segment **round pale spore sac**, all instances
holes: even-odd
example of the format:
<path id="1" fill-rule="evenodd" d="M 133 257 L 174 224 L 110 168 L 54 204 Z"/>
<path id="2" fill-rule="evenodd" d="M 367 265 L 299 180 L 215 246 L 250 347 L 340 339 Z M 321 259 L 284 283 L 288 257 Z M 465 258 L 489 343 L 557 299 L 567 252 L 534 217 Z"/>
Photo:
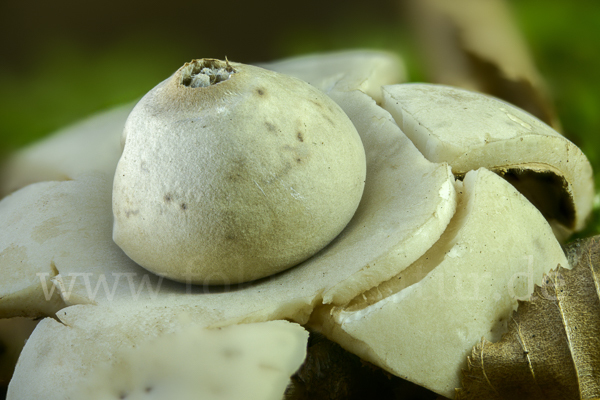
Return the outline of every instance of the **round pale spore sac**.
<path id="1" fill-rule="evenodd" d="M 366 175 L 365 152 L 360 138 L 350 119 L 329 97 L 303 81 L 256 67 L 212 59 L 200 59 L 186 64 L 143 97 L 128 117 L 122 137 L 123 153 L 116 170 L 113 189 L 113 240 L 136 262 L 152 272 L 179 281 L 206 284 L 230 284 L 259 279 L 287 269 L 314 255 L 336 237 L 351 219 L 361 199 Z"/>

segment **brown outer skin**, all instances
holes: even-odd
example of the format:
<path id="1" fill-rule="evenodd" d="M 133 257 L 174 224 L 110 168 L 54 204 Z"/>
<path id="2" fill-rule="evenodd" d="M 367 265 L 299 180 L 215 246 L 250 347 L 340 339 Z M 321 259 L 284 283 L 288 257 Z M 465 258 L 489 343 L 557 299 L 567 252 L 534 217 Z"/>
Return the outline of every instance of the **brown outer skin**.
<path id="1" fill-rule="evenodd" d="M 366 173 L 366 164 L 363 146 L 355 127 L 339 106 L 323 93 L 301 80 L 251 66 L 229 63 L 236 71 L 228 80 L 207 87 L 193 88 L 182 85 L 182 68 L 147 94 L 136 106 L 127 121 L 123 135 L 124 151 L 116 171 L 113 189 L 114 240 L 134 261 L 153 272 L 175 280 L 200 284 L 230 284 L 258 279 L 286 269 L 301 262 L 317 252 L 338 235 L 354 214 L 362 195 Z M 211 64 L 219 60 L 203 60 Z"/>
<path id="2" fill-rule="evenodd" d="M 468 361 L 468 370 L 463 371 L 462 389 L 456 389 L 456 399 L 495 399 L 545 400 L 596 399 L 600 397 L 600 343 L 597 337 L 600 330 L 600 289 L 598 285 L 600 270 L 600 236 L 572 242 L 565 250 L 573 269 L 558 268 L 549 272 L 544 278 L 541 286 L 536 285 L 530 301 L 519 301 L 519 306 L 509 320 L 508 331 L 499 342 L 493 343 L 484 339 L 474 347 Z"/>

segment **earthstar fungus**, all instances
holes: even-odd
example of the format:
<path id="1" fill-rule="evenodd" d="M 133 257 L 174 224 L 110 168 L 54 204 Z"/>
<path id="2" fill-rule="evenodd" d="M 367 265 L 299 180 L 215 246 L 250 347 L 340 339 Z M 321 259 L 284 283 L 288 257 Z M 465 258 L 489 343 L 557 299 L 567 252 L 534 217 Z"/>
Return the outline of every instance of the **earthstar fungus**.
<path id="1" fill-rule="evenodd" d="M 251 202 L 245 210 L 239 198 L 223 197 L 242 212 L 251 209 L 272 222 L 273 212 L 299 204 L 289 186 L 302 196 L 311 192 L 297 189 L 308 181 L 324 184 L 323 166 L 296 165 L 292 156 L 316 139 L 305 130 L 300 141 L 294 120 L 268 122 L 282 131 L 271 132 L 265 122 L 267 109 L 275 107 L 268 97 L 278 91 L 300 93 L 300 100 L 275 102 L 283 108 L 305 108 L 322 117 L 305 99 L 321 99 L 325 94 L 339 105 L 326 107 L 329 118 L 342 113 L 360 136 L 359 147 L 366 160 L 363 195 L 353 202 L 344 191 L 317 207 L 342 205 L 354 214 L 338 235 L 316 254 L 277 274 L 241 285 L 209 287 L 187 284 L 186 260 L 170 266 L 186 273 L 174 277 L 184 284 L 150 274 L 134 263 L 109 239 L 112 221 L 110 176 L 116 167 L 113 153 L 97 172 L 69 169 L 69 182 L 40 183 L 19 191 L 0 202 L 0 222 L 19 235 L 0 235 L 0 253 L 13 254 L 15 248 L 27 256 L 24 262 L 0 258 L 0 265 L 7 278 L 0 287 L 0 309 L 5 315 L 56 315 L 56 319 L 43 319 L 27 343 L 9 390 L 9 398 L 64 398 L 63 388 L 115 367 L 115 360 L 131 354 L 127 348 L 151 349 L 151 339 L 157 335 L 167 350 L 173 344 L 166 334 L 178 329 L 191 330 L 284 319 L 317 329 L 352 352 L 387 370 L 446 396 L 451 396 L 468 352 L 480 338 L 501 335 L 507 313 L 516 305 L 515 295 L 524 296 L 543 273 L 567 261 L 544 216 L 515 188 L 487 169 L 500 165 L 484 156 L 511 156 L 511 148 L 520 154 L 519 164 L 540 164 L 519 147 L 520 140 L 547 143 L 548 137 L 574 155 L 570 142 L 512 110 L 510 114 L 543 133 L 508 132 L 505 137 L 494 137 L 479 129 L 463 129 L 459 144 L 443 126 L 477 126 L 488 114 L 461 112 L 462 103 L 448 94 L 455 90 L 431 85 L 393 85 L 402 80 L 400 61 L 386 53 L 358 51 L 302 57 L 264 65 L 312 83 L 321 93 L 293 79 L 280 87 L 262 78 L 276 76 L 262 69 L 248 90 L 236 92 L 238 78 L 254 68 L 215 60 L 191 62 L 145 97 L 128 120 L 122 137 L 126 147 L 115 175 L 115 238 L 121 236 L 119 225 L 146 218 L 149 231 L 169 220 L 167 241 L 178 242 L 173 233 L 178 226 L 198 227 L 189 215 L 199 206 L 199 189 L 183 179 L 194 172 L 213 193 L 210 205 L 218 204 L 218 194 L 229 193 L 235 168 L 245 165 L 245 175 L 237 177 Z M 576 218 L 562 218 L 577 230 L 591 204 L 587 159 L 581 154 L 567 160 L 581 166 L 560 174 L 573 176 L 580 188 L 562 192 L 577 207 Z M 199 121 L 234 125 L 248 124 L 262 126 L 262 144 L 243 142 L 245 148 L 227 147 L 224 139 Z M 240 101 L 212 100 L 215 117 L 201 106 L 196 95 L 187 95 L 171 110 L 164 98 L 192 91 L 215 91 L 233 87 L 227 94 Z M 59 302 L 47 305 L 35 280 L 41 267 L 47 275 L 53 259 L 56 273 L 44 283 L 56 286 Z M 223 284 L 254 278 L 234 262 L 200 282 L 206 283 L 219 273 Z M 285 170 L 288 162 L 297 168 L 300 183 L 279 184 L 271 172 Z M 475 110 L 487 104 L 510 108 L 480 94 L 466 94 Z M 431 100 L 408 92 L 439 93 L 447 101 L 431 111 Z M 455 154 L 477 154 L 462 171 L 454 158 L 433 158 Z M 47 204 L 47 212 L 21 219 L 29 204 Z M 258 168 L 236 156 L 246 150 L 259 153 Z M 60 224 L 70 210 L 65 201 L 78 205 L 68 223 Z M 111 129 L 102 140 L 118 143 L 119 137 Z M 211 206 L 207 211 L 236 220 L 220 208 Z M 219 227 L 203 238 L 207 243 L 222 234 Z M 273 195 L 278 204 L 265 205 L 266 194 Z M 556 170 L 566 167 L 556 152 Z M 175 117 L 158 120 L 167 111 L 175 111 Z M 354 174 L 337 170 L 350 183 Z M 202 134 L 211 140 L 211 147 L 202 144 Z M 238 111 L 251 121 L 236 121 Z M 87 232 L 85 240 L 76 240 L 81 231 Z M 506 153 L 482 151 L 497 147 Z M 30 160 L 24 150 L 19 162 Z M 331 149 L 318 156 L 326 160 Z M 357 150 L 352 140 L 346 148 Z M 334 148 L 345 142 L 336 138 Z M 83 137 L 84 130 L 70 137 Z M 155 271 L 169 276 L 167 269 Z M 82 257 L 88 250 L 94 257 Z"/>

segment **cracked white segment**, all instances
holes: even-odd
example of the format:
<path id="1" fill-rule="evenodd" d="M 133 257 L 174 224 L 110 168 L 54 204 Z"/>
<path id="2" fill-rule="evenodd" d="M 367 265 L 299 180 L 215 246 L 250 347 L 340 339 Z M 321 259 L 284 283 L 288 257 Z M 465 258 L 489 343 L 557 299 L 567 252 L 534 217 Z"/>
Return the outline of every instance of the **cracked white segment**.
<path id="1" fill-rule="evenodd" d="M 7 161 L 0 165 L 0 198 L 31 183 L 54 180 L 59 181 L 71 179 L 76 175 L 89 171 L 100 171 L 112 176 L 122 152 L 120 141 L 125 121 L 134 104 L 126 104 L 92 116 L 60 130 L 48 137 L 18 151 L 9 157 Z"/>
<path id="2" fill-rule="evenodd" d="M 126 398 L 157 398 L 185 400 L 205 399 L 209 400 L 254 398 L 268 400 L 281 400 L 291 376 L 305 360 L 308 332 L 299 325 L 283 321 L 272 321 L 263 323 L 238 325 L 210 330 L 193 323 L 183 324 L 179 331 L 169 334 L 161 334 L 156 339 L 143 342 L 132 349 L 118 353 L 116 362 L 106 364 L 94 371 L 84 383 L 69 397 L 73 400 L 86 400 L 92 398 L 99 400 L 108 400 Z"/>
<path id="3" fill-rule="evenodd" d="M 375 101 L 359 91 L 347 92 L 335 92 L 329 94 L 350 117 L 361 135 L 368 161 L 365 192 L 355 218 L 349 223 L 354 226 L 362 224 L 361 230 L 343 232 L 347 240 L 353 241 L 354 260 L 364 263 L 363 269 L 324 293 L 324 303 L 343 304 L 350 300 L 350 293 L 361 293 L 393 275 L 393 271 L 400 271 L 412 263 L 434 244 L 445 229 L 455 211 L 456 203 L 456 194 L 453 186 L 454 178 L 448 166 L 427 161 L 397 126 L 386 111 L 376 105 Z M 386 195 L 380 190 L 384 187 L 391 191 Z"/>
<path id="4" fill-rule="evenodd" d="M 426 157 L 433 162 L 449 162 L 455 175 L 485 167 L 508 177 L 512 169 L 520 172 L 511 180 L 546 216 L 561 237 L 567 236 L 570 232 L 582 229 L 591 211 L 594 192 L 591 165 L 579 148 L 547 125 L 521 109 L 495 98 L 477 93 L 441 85 L 425 84 L 402 84 L 383 87 L 384 97 L 382 106 L 391 113 L 400 127 Z M 555 179 L 550 187 L 543 182 Z M 549 207 L 549 199 L 558 204 Z"/>
<path id="5" fill-rule="evenodd" d="M 3 228 L 0 232 L 0 271 L 3 277 L 0 281 L 0 317 L 26 316 L 31 317 L 47 316 L 68 305 L 97 302 L 93 292 L 98 286 L 100 298 L 104 293 L 104 284 L 118 296 L 129 292 L 126 282 L 128 274 L 138 275 L 140 279 L 147 272 L 130 260 L 113 242 L 111 236 L 112 229 L 110 179 L 99 172 L 70 181 L 58 182 L 43 182 L 30 185 L 4 198 L 0 203 L 0 224 Z M 125 284 L 115 286 L 114 282 L 120 278 Z M 159 277 L 152 277 L 153 282 Z"/>
<path id="6" fill-rule="evenodd" d="M 455 216 L 438 242 L 413 264 L 388 281 L 356 298 L 346 306 L 319 308 L 311 320 L 311 324 L 318 326 L 332 339 L 364 359 L 370 361 L 394 374 L 450 398 L 454 396 L 454 388 L 460 387 L 460 370 L 466 366 L 466 357 L 482 336 L 492 341 L 498 340 L 506 327 L 506 320 L 516 305 L 517 299 L 526 299 L 533 290 L 533 285 L 541 282 L 543 274 L 559 265 L 567 267 L 568 262 L 551 229 L 537 209 L 508 183 L 488 170 L 481 169 L 467 173 Z"/>
<path id="7" fill-rule="evenodd" d="M 284 321 L 232 326 L 208 331 L 203 323 L 206 310 L 198 308 L 171 309 L 168 302 L 160 307 L 145 306 L 142 302 L 117 308 L 77 306 L 62 310 L 57 315 L 61 322 L 51 319 L 42 320 L 22 353 L 18 369 L 9 387 L 7 399 L 107 399 L 136 398 L 221 399 L 257 398 L 266 399 L 280 399 L 293 373 L 305 359 L 308 332 L 298 325 Z"/>
<path id="8" fill-rule="evenodd" d="M 160 335 L 175 333 L 182 324 L 182 316 L 195 324 L 206 325 L 206 316 L 213 316 L 212 311 L 199 306 L 183 305 L 179 302 L 185 295 L 176 296 L 171 303 L 164 299 L 159 305 L 142 301 L 128 301 L 97 305 L 78 305 L 66 308 L 56 313 L 57 320 L 50 318 L 43 319 L 28 340 L 22 352 L 7 394 L 7 399 L 33 399 L 64 400 L 70 391 L 94 374 L 94 370 L 100 365 L 107 365 L 120 354 Z"/>
<path id="9" fill-rule="evenodd" d="M 262 64 L 261 67 L 296 77 L 305 81 L 327 93 L 333 90 L 345 92 L 359 90 L 367 94 L 379 103 L 382 99 L 381 86 L 388 85 L 406 81 L 406 74 L 403 62 L 397 55 L 389 52 L 369 50 L 352 50 L 300 56 Z"/>

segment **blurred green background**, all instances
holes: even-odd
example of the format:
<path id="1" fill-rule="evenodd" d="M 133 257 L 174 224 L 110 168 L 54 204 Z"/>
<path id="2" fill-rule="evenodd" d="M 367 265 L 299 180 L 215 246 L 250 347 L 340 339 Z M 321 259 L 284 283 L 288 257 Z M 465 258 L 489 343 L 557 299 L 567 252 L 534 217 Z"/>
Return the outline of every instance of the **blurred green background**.
<path id="1" fill-rule="evenodd" d="M 418 51 L 402 20 L 398 0 L 361 1 L 355 0 L 284 2 L 272 0 L 237 2 L 108 0 L 97 2 L 32 0 L 28 2 L 0 1 L 0 157 L 78 119 L 117 104 L 137 99 L 187 61 L 194 58 L 227 56 L 231 60 L 248 63 L 264 61 L 308 52 L 360 47 L 388 49 L 400 53 L 407 61 L 411 81 L 425 80 Z M 600 171 L 600 63 L 600 4 L 595 0 L 511 0 L 510 4 L 529 44 L 538 67 L 549 83 L 566 136 L 580 146 L 590 159 L 596 171 Z M 585 235 L 600 232 L 600 221 L 597 203 L 595 217 Z M 597 188 L 600 183 L 600 174 L 596 174 Z"/>

